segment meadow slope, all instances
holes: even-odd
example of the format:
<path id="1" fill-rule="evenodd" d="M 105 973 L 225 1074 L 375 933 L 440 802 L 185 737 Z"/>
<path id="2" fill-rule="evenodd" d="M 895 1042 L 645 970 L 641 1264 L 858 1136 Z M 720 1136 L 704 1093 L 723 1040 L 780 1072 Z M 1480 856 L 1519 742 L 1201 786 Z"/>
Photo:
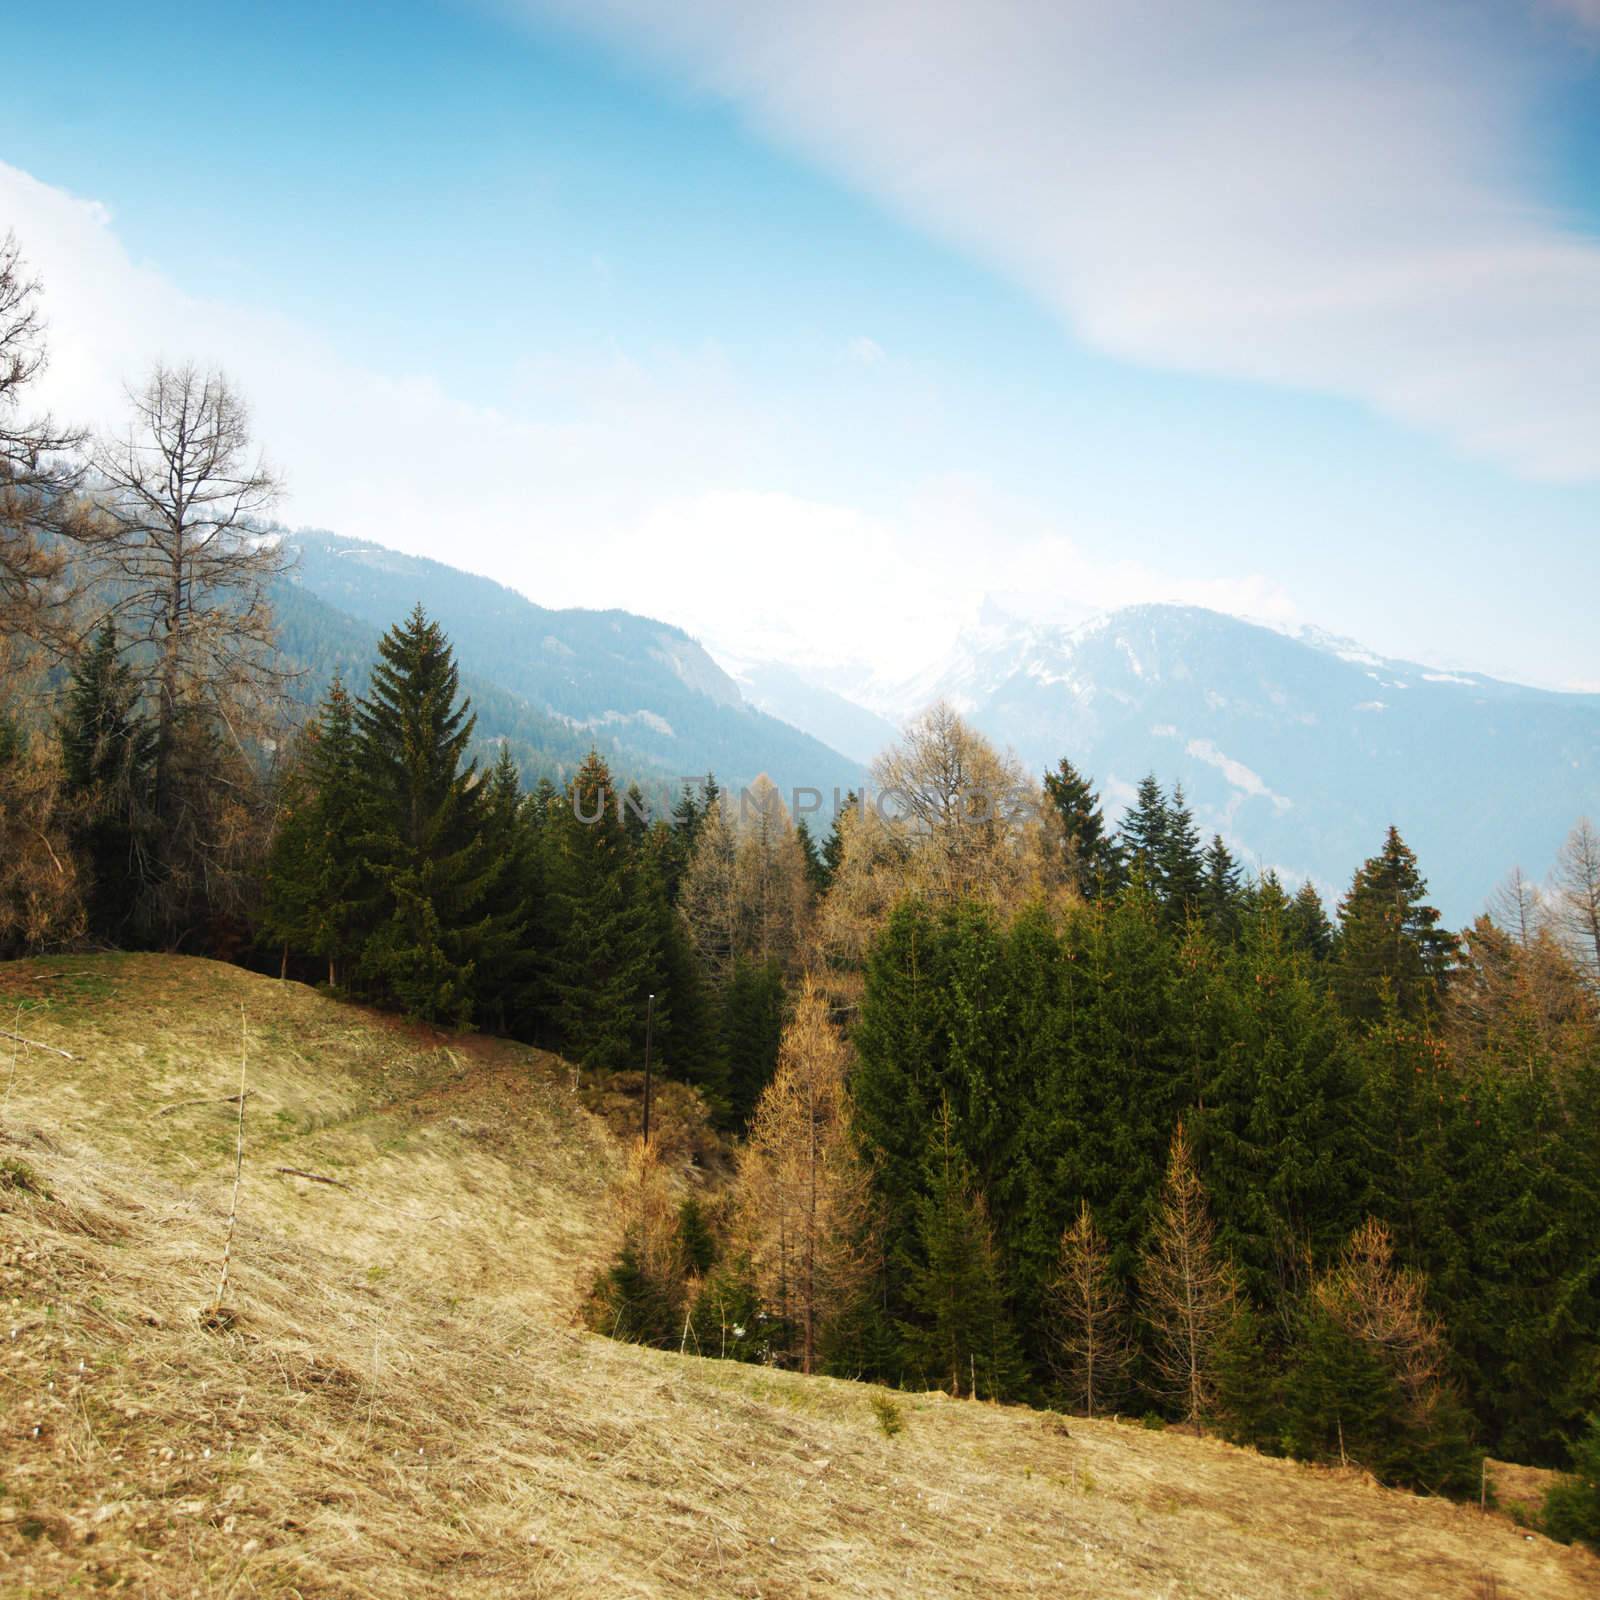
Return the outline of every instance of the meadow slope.
<path id="1" fill-rule="evenodd" d="M 611 1246 L 607 1191 L 621 1164 L 615 1140 L 577 1103 L 564 1062 L 502 1042 L 435 1034 L 215 963 L 165 956 L 102 956 L 0 965 L 0 1026 L 71 1054 L 0 1047 L 0 1595 L 404 1597 L 1053 1595 L 1571 1600 L 1600 1593 L 1600 1562 L 1463 1507 L 1378 1489 L 1357 1474 L 1314 1470 L 1185 1436 L 924 1396 L 895 1395 L 903 1430 L 885 1435 L 866 1386 L 629 1348 L 580 1331 L 584 1285 Z M 208 1327 L 233 1179 L 242 1033 L 247 1087 L 246 1145 L 226 1316 Z"/>

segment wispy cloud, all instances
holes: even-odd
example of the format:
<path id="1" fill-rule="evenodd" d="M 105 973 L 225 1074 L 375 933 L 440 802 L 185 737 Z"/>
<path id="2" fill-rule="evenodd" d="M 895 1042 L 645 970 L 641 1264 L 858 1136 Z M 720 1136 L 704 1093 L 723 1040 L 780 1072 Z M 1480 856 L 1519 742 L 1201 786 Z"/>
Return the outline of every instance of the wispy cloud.
<path id="1" fill-rule="evenodd" d="M 1142 362 L 1339 394 L 1535 479 L 1600 478 L 1600 244 L 1542 206 L 1531 187 L 1526 115 L 1545 88 L 1579 69 L 1570 21 L 1595 22 L 1600 0 L 1527 0 L 1526 6 L 1464 7 L 1449 0 L 1331 5 L 1324 0 L 885 0 L 522 0 L 525 5 L 663 58 L 703 88 L 736 101 L 758 126 L 1027 284 L 1093 346 Z"/>
<path id="2" fill-rule="evenodd" d="M 105 426 L 125 413 L 121 386 L 156 358 L 222 364 L 252 403 L 258 435 L 292 486 L 287 516 L 489 573 L 548 605 L 620 606 L 678 623 L 748 658 L 785 657 L 900 675 L 944 649 L 975 609 L 974 552 L 989 586 L 1072 612 L 1166 598 L 1260 613 L 1291 611 L 1280 591 L 1260 578 L 1170 577 L 1134 561 L 1093 557 L 1089 549 L 1124 542 L 1096 528 L 1068 537 L 1039 509 L 982 481 L 948 475 L 909 484 L 879 510 L 768 487 L 781 474 L 783 429 L 716 351 L 655 353 L 648 361 L 611 347 L 583 362 L 531 353 L 515 361 L 505 410 L 469 404 L 428 375 L 378 372 L 342 360 L 324 339 L 292 320 L 186 294 L 165 274 L 130 257 L 107 209 L 0 163 L 0 229 L 12 226 L 44 284 L 52 358 L 46 396 L 63 416 Z M 867 365 L 887 358 L 865 335 L 844 353 Z"/>

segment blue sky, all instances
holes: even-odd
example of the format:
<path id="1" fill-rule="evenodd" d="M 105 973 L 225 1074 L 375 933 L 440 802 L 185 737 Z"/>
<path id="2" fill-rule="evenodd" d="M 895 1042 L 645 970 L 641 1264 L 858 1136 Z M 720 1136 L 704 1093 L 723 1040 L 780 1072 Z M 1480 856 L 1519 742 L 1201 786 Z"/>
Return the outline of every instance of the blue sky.
<path id="1" fill-rule="evenodd" d="M 64 6 L 7 19 L 10 91 L 0 106 L 0 213 L 46 281 L 58 407 L 99 423 L 116 417 L 116 384 L 156 354 L 222 363 L 254 399 L 261 439 L 291 481 L 286 519 L 359 533 L 495 574 L 545 603 L 619 604 L 676 620 L 728 648 L 912 673 L 993 590 L 1020 609 L 1063 615 L 1136 599 L 1179 598 L 1352 634 L 1383 651 L 1553 684 L 1600 684 L 1593 604 L 1600 576 L 1600 18 L 1591 0 L 1379 7 L 1139 2 L 1108 23 L 1100 6 L 820 0 L 802 9 L 706 0 L 506 4 Z"/>

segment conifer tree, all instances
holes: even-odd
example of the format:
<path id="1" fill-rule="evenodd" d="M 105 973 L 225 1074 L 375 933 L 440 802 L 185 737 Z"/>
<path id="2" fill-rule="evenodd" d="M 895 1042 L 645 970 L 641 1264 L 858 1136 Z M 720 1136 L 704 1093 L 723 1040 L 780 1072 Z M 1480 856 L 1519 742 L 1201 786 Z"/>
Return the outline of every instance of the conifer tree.
<path id="1" fill-rule="evenodd" d="M 834 811 L 829 831 L 820 848 L 821 874 L 820 894 L 831 887 L 843 858 L 844 841 L 841 829 L 841 818 L 847 813 L 857 809 L 860 804 L 860 798 L 855 790 L 850 790 Z"/>
<path id="2" fill-rule="evenodd" d="M 1062 1230 L 1056 1275 L 1051 1285 L 1049 1342 L 1052 1366 L 1074 1410 L 1091 1418 L 1112 1409 L 1125 1391 L 1132 1353 L 1128 1313 L 1123 1288 L 1112 1270 L 1109 1252 L 1085 1200 L 1075 1219 Z"/>
<path id="3" fill-rule="evenodd" d="M 1097 898 L 1115 891 L 1119 878 L 1117 854 L 1105 823 L 1099 799 L 1088 778 L 1078 773 L 1069 760 L 1063 756 L 1055 771 L 1044 774 L 1044 792 L 1059 816 L 1068 856 L 1069 880 L 1084 898 Z"/>
<path id="4" fill-rule="evenodd" d="M 564 1053 L 584 1066 L 603 1070 L 632 1066 L 642 1051 L 649 993 L 659 966 L 655 921 L 617 812 L 609 769 L 597 752 L 591 752 L 570 785 L 567 803 L 559 809 L 553 827 L 551 915 L 554 928 L 548 985 L 556 1028 Z M 656 1015 L 664 1028 L 670 1023 L 668 996 L 658 996 Z"/>
<path id="5" fill-rule="evenodd" d="M 1167 799 L 1153 771 L 1142 779 L 1138 787 L 1135 800 L 1123 817 L 1119 830 L 1121 852 L 1130 869 L 1141 876 L 1148 890 L 1159 899 L 1164 898 L 1164 870 L 1168 857 L 1168 837 L 1170 821 Z"/>
<path id="6" fill-rule="evenodd" d="M 1193 1097 L 1194 1067 L 1180 1024 L 1175 955 L 1171 936 L 1162 928 L 1155 902 L 1138 876 L 1117 899 L 1089 908 L 1072 920 L 1064 936 L 1063 993 L 1053 1013 L 1053 1043 L 1040 1074 L 1036 1108 L 1027 1125 L 1028 1166 L 1037 1184 L 1030 1255 L 1045 1272 L 1054 1256 L 1062 1219 L 1080 1199 L 1088 1199 L 1111 1253 L 1113 1270 L 1125 1285 L 1134 1280 L 1168 1154 L 1172 1125 Z"/>
<path id="7" fill-rule="evenodd" d="M 1201 907 L 1206 925 L 1214 940 L 1223 945 L 1230 943 L 1239 935 L 1242 900 L 1241 872 L 1220 834 L 1214 834 L 1204 854 L 1204 886 L 1201 898 Z"/>
<path id="8" fill-rule="evenodd" d="M 460 1026 L 470 1023 L 479 994 L 478 971 L 516 935 L 515 927 L 493 913 L 487 904 L 502 870 L 480 837 L 481 805 L 477 767 L 465 757 L 476 724 L 468 702 L 458 700 L 459 674 L 448 639 L 419 604 L 408 618 L 383 635 L 367 696 L 358 705 L 355 719 L 363 780 L 370 800 L 369 831 L 363 843 L 376 885 L 376 918 L 362 955 L 363 971 L 412 1015 Z"/>
<path id="9" fill-rule="evenodd" d="M 115 624 L 108 617 L 96 633 L 91 647 L 73 668 L 60 729 L 66 794 L 79 801 L 77 842 L 89 875 L 85 902 L 90 933 L 114 941 L 131 919 L 147 869 L 150 787 L 155 749 L 155 730 L 137 708 L 138 691 L 130 670 L 121 659 Z"/>
<path id="10" fill-rule="evenodd" d="M 801 852 L 803 863 L 805 880 L 813 895 L 819 895 L 826 891 L 829 880 L 829 874 L 816 841 L 805 818 L 801 817 L 795 823 L 795 840 Z"/>
<path id="11" fill-rule="evenodd" d="M 1591 982 L 1600 985 L 1600 833 L 1587 817 L 1581 817 L 1558 852 L 1554 873 L 1554 910 L 1556 922 L 1571 945 Z"/>
<path id="12" fill-rule="evenodd" d="M 846 1088 L 846 1046 L 829 1020 L 826 1000 L 808 984 L 799 996 L 793 1020 L 784 1031 L 776 1074 L 760 1095 L 740 1164 L 737 1197 L 739 1239 L 766 1302 L 795 1330 L 800 1370 L 812 1373 L 827 1323 L 843 1310 L 866 1277 L 871 1262 L 866 1237 L 870 1221 L 870 1179 L 850 1133 L 850 1100 Z"/>
<path id="13" fill-rule="evenodd" d="M 1315 884 L 1308 880 L 1296 892 L 1290 905 L 1287 925 L 1291 942 L 1315 961 L 1325 961 L 1333 951 L 1334 929 Z"/>
<path id="14" fill-rule="evenodd" d="M 1161 896 L 1168 924 L 1180 928 L 1188 916 L 1201 908 L 1206 895 L 1206 867 L 1192 813 L 1187 804 L 1181 784 L 1175 784 L 1165 810 L 1165 824 L 1160 841 L 1158 865 Z"/>
<path id="15" fill-rule="evenodd" d="M 354 726 L 355 708 L 337 676 L 301 744 L 300 759 L 290 771 L 280 803 L 280 816 L 266 865 L 262 929 L 289 949 L 324 960 L 330 986 L 348 980 L 350 965 L 358 956 L 376 892 L 363 857 L 372 823 L 362 756 Z"/>
<path id="16" fill-rule="evenodd" d="M 752 1115 L 758 1100 L 776 1070 L 785 1019 L 785 996 L 782 971 L 774 960 L 759 964 L 741 960 L 736 963 L 721 1003 L 721 1027 L 722 1081 L 731 1127 L 742 1128 Z"/>
<path id="17" fill-rule="evenodd" d="M 1354 1460 L 1384 1481 L 1405 1483 L 1434 1492 L 1465 1489 L 1475 1481 L 1477 1461 L 1468 1441 L 1467 1421 L 1446 1379 L 1446 1341 L 1425 1303 L 1425 1285 L 1418 1275 L 1394 1265 L 1391 1237 L 1381 1223 L 1370 1218 L 1354 1231 L 1339 1261 L 1317 1282 L 1311 1297 L 1310 1318 L 1289 1392 L 1292 1449 L 1306 1458 Z"/>
<path id="18" fill-rule="evenodd" d="M 1440 999 L 1458 947 L 1455 936 L 1440 926 L 1440 912 L 1426 902 L 1427 887 L 1414 854 L 1391 825 L 1382 852 L 1361 866 L 1338 909 L 1340 929 L 1332 980 L 1344 1010 L 1354 1022 L 1370 1025 L 1382 1016 L 1389 996 L 1399 1017 L 1414 1020 L 1430 1015 Z"/>
<path id="19" fill-rule="evenodd" d="M 522 788 L 520 770 L 504 743 L 485 783 L 478 830 L 484 850 L 499 866 L 498 876 L 487 892 L 485 908 L 507 935 L 488 941 L 478 970 L 480 1020 L 497 1031 L 531 1038 L 538 1028 L 540 1005 L 539 953 L 543 945 L 538 928 L 543 910 L 544 886 L 538 836 Z"/>
<path id="20" fill-rule="evenodd" d="M 1152 1333 L 1151 1367 L 1153 1392 L 1173 1407 L 1179 1418 L 1197 1429 L 1212 1410 L 1216 1389 L 1218 1350 L 1235 1302 L 1235 1281 L 1231 1265 L 1217 1247 L 1206 1194 L 1195 1167 L 1182 1120 L 1174 1132 L 1158 1213 L 1141 1265 L 1140 1282 L 1143 1315 Z"/>
<path id="21" fill-rule="evenodd" d="M 1277 1307 L 1305 1291 L 1307 1273 L 1329 1260 L 1355 1226 L 1367 1197 L 1366 1150 L 1361 1135 L 1360 1079 L 1337 1010 L 1306 959 L 1290 946 L 1287 909 L 1280 894 L 1260 896 L 1235 948 L 1224 957 L 1214 995 L 1215 1055 L 1191 1123 L 1197 1152 L 1204 1161 L 1220 1241 L 1239 1271 L 1241 1285 L 1258 1307 Z"/>
<path id="22" fill-rule="evenodd" d="M 1581 1541 L 1600 1555 L 1600 1413 L 1588 1418 L 1586 1429 L 1572 1445 L 1569 1474 L 1550 1488 L 1544 1501 L 1542 1527 L 1549 1537 L 1565 1542 Z"/>
<path id="23" fill-rule="evenodd" d="M 741 951 L 740 891 L 738 866 L 739 840 L 720 798 L 710 800 L 696 827 L 694 845 L 680 883 L 678 906 L 700 964 L 713 988 L 719 991 L 726 986 Z"/>
<path id="24" fill-rule="evenodd" d="M 971 1168 L 955 1143 L 951 1110 L 945 1103 L 936 1118 L 926 1159 L 925 1192 L 917 1198 L 915 1249 L 907 1297 L 918 1318 L 904 1327 L 909 1360 L 952 1395 L 995 1400 L 1014 1396 L 1025 1383 L 1025 1368 L 1012 1324 L 995 1243 L 983 1196 L 976 1188 Z"/>

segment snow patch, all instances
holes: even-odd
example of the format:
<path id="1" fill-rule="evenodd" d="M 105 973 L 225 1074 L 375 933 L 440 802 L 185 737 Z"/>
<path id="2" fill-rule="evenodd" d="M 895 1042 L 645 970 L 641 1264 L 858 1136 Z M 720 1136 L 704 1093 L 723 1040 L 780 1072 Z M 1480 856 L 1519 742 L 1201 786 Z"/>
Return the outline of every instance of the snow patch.
<path id="1" fill-rule="evenodd" d="M 1190 740 L 1186 746 L 1187 754 L 1218 769 L 1233 787 L 1252 796 L 1269 800 L 1280 813 L 1291 809 L 1292 803 L 1289 799 L 1274 792 L 1257 773 L 1243 764 L 1227 756 L 1209 740 Z"/>

